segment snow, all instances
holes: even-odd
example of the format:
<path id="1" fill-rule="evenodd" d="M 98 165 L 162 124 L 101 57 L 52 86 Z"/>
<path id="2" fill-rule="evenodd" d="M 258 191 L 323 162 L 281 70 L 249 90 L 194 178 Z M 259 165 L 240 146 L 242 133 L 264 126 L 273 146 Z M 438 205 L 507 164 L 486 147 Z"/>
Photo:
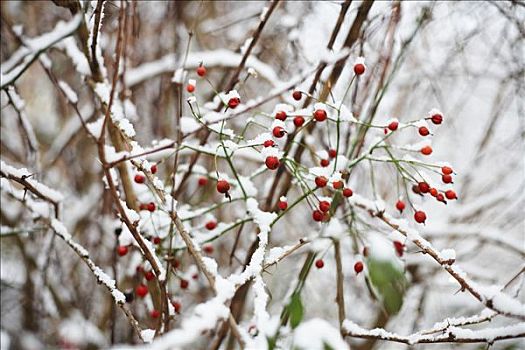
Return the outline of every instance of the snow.
<path id="1" fill-rule="evenodd" d="M 66 96 L 69 101 L 73 104 L 76 104 L 78 101 L 78 97 L 77 95 L 69 85 L 65 82 L 61 80 L 59 80 L 58 83 L 59 86 Z"/>
<path id="2" fill-rule="evenodd" d="M 141 331 L 141 336 L 144 342 L 147 343 L 151 343 L 155 334 L 155 330 L 153 329 L 145 329 Z"/>
<path id="3" fill-rule="evenodd" d="M 317 318 L 302 322 L 295 330 L 293 339 L 294 341 L 294 346 L 303 350 L 322 350 L 326 349 L 326 345 L 333 349 L 341 350 L 346 349 L 350 349 L 349 345 L 342 339 L 338 329 L 327 322 L 327 321 Z"/>

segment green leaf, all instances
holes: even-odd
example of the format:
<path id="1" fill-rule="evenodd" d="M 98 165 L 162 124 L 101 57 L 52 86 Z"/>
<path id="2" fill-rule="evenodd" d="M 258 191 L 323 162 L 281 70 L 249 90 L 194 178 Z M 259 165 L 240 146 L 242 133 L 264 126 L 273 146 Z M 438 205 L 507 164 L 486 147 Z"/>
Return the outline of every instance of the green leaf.
<path id="1" fill-rule="evenodd" d="M 299 294 L 293 294 L 291 300 L 290 304 L 288 305 L 290 317 L 290 324 L 292 328 L 293 329 L 297 327 L 302 320 L 304 315 L 304 311 L 301 299 Z"/>
<path id="2" fill-rule="evenodd" d="M 379 260 L 372 258 L 367 260 L 368 273 L 370 281 L 381 300 L 386 311 L 392 315 L 398 313 L 402 306 L 404 294 L 407 287 L 407 282 L 403 270 L 393 261 Z"/>

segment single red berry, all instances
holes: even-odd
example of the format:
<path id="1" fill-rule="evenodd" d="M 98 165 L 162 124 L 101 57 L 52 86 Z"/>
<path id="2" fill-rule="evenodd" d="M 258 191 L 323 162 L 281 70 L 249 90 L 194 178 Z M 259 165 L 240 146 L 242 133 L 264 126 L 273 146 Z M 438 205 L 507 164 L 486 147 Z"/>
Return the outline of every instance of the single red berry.
<path id="1" fill-rule="evenodd" d="M 431 119 L 434 124 L 438 125 L 442 123 L 443 119 L 442 115 L 438 114 L 434 114 L 431 118 Z"/>
<path id="2" fill-rule="evenodd" d="M 230 184 L 225 180 L 219 180 L 217 183 L 217 184 L 216 188 L 219 193 L 227 193 L 230 189 Z"/>
<path id="3" fill-rule="evenodd" d="M 328 181 L 326 177 L 322 176 L 317 176 L 315 179 L 315 184 L 319 187 L 321 188 L 326 186 Z"/>
<path id="4" fill-rule="evenodd" d="M 156 207 L 155 203 L 151 202 L 147 204 L 147 210 L 151 212 L 154 212 L 156 208 Z"/>
<path id="5" fill-rule="evenodd" d="M 189 93 L 193 93 L 195 90 L 195 86 L 191 84 L 188 84 L 186 87 L 187 92 Z"/>
<path id="6" fill-rule="evenodd" d="M 172 304 L 174 308 L 176 313 L 180 313 L 181 308 L 182 306 L 180 302 L 178 301 L 173 301 Z"/>
<path id="7" fill-rule="evenodd" d="M 286 133 L 286 132 L 282 127 L 278 126 L 277 126 L 273 128 L 272 133 L 276 138 L 280 138 L 284 136 Z"/>
<path id="8" fill-rule="evenodd" d="M 443 166 L 441 169 L 442 173 L 445 175 L 451 175 L 453 173 L 453 169 L 452 168 L 447 166 Z"/>
<path id="9" fill-rule="evenodd" d="M 265 141 L 264 141 L 263 145 L 265 148 L 274 146 L 275 142 L 272 140 L 267 140 Z"/>
<path id="10" fill-rule="evenodd" d="M 399 123 L 396 121 L 392 121 L 392 122 L 388 124 L 388 129 L 392 131 L 394 131 L 398 129 L 398 127 Z"/>
<path id="11" fill-rule="evenodd" d="M 137 286 L 135 291 L 136 291 L 137 296 L 144 298 L 148 293 L 148 288 L 145 284 L 141 284 Z"/>
<path id="12" fill-rule="evenodd" d="M 430 155 L 432 152 L 433 151 L 431 146 L 425 146 L 420 150 L 423 155 Z"/>
<path id="13" fill-rule="evenodd" d="M 136 174 L 134 178 L 134 181 L 137 183 L 141 184 L 145 182 L 145 176 L 140 174 Z"/>
<path id="14" fill-rule="evenodd" d="M 425 182 L 419 182 L 418 185 L 419 189 L 421 193 L 428 193 L 430 189 L 430 186 Z"/>
<path id="15" fill-rule="evenodd" d="M 405 208 L 405 204 L 402 200 L 398 200 L 396 203 L 396 209 L 400 211 L 400 213 L 401 211 L 402 213 Z"/>
<path id="16" fill-rule="evenodd" d="M 156 164 L 155 164 L 151 166 L 150 169 L 150 170 L 152 174 L 156 174 L 158 169 Z"/>
<path id="17" fill-rule="evenodd" d="M 235 109 L 241 102 L 240 98 L 236 97 L 232 97 L 234 98 L 230 98 L 228 102 L 228 107 L 232 109 Z"/>
<path id="18" fill-rule="evenodd" d="M 178 269 L 180 267 L 181 263 L 179 259 L 174 259 L 173 267 L 176 269 Z"/>
<path id="19" fill-rule="evenodd" d="M 322 109 L 319 109 L 314 112 L 314 119 L 319 122 L 325 121 L 327 119 L 327 115 L 326 111 Z"/>
<path id="20" fill-rule="evenodd" d="M 139 206 L 139 210 L 147 210 L 148 206 L 146 203 L 141 203 Z"/>
<path id="21" fill-rule="evenodd" d="M 193 281 L 194 280 L 197 280 L 199 277 L 198 273 L 194 273 L 192 276 Z"/>
<path id="22" fill-rule="evenodd" d="M 455 191 L 451 190 L 447 190 L 445 193 L 446 198 L 450 200 L 452 200 L 457 199 L 457 195 L 456 195 Z"/>
<path id="23" fill-rule="evenodd" d="M 421 211 L 416 211 L 414 215 L 414 218 L 417 223 L 425 223 L 426 219 L 426 215 L 425 212 Z"/>
<path id="24" fill-rule="evenodd" d="M 435 197 L 438 195 L 438 190 L 435 188 L 431 188 L 430 191 L 429 191 L 432 196 Z"/>
<path id="25" fill-rule="evenodd" d="M 275 118 L 279 120 L 285 121 L 287 117 L 287 116 L 286 112 L 282 111 L 280 111 L 276 113 Z"/>
<path id="26" fill-rule="evenodd" d="M 324 266 L 324 261 L 321 259 L 319 259 L 315 261 L 315 265 L 318 269 L 322 269 Z"/>
<path id="27" fill-rule="evenodd" d="M 312 212 L 312 217 L 314 221 L 321 222 L 323 219 L 323 214 L 320 210 L 316 210 Z"/>
<path id="28" fill-rule="evenodd" d="M 204 186 L 208 183 L 208 179 L 205 177 L 201 176 L 200 178 L 199 176 L 198 182 L 198 186 Z"/>
<path id="29" fill-rule="evenodd" d="M 388 133 L 388 129 L 387 128 L 383 128 L 385 129 L 383 130 L 385 135 Z"/>
<path id="30" fill-rule="evenodd" d="M 301 127 L 304 123 L 305 121 L 303 117 L 301 116 L 296 116 L 293 120 L 294 124 L 297 128 Z"/>
<path id="31" fill-rule="evenodd" d="M 344 185 L 342 181 L 334 181 L 332 184 L 334 189 L 339 189 L 343 188 Z"/>
<path id="32" fill-rule="evenodd" d="M 423 126 L 420 126 L 418 130 L 420 135 L 422 136 L 426 136 L 430 134 L 430 132 L 427 127 Z"/>
<path id="33" fill-rule="evenodd" d="M 356 75 L 362 75 L 365 71 L 365 65 L 361 63 L 358 63 L 354 65 L 354 71 Z"/>
<path id="34" fill-rule="evenodd" d="M 417 184 L 414 184 L 412 187 L 412 191 L 417 194 L 421 194 L 419 187 Z"/>
<path id="35" fill-rule="evenodd" d="M 330 162 L 328 159 L 321 159 L 320 164 L 322 167 L 326 167 L 329 166 Z"/>
<path id="36" fill-rule="evenodd" d="M 343 191 L 343 196 L 349 198 L 347 197 L 351 197 L 353 194 L 353 193 L 352 189 L 348 188 L 344 188 Z"/>
<path id="37" fill-rule="evenodd" d="M 327 201 L 320 201 L 319 205 L 319 209 L 323 212 L 324 212 L 324 213 L 329 211 L 330 207 L 330 203 Z"/>
<path id="38" fill-rule="evenodd" d="M 330 158 L 335 158 L 337 155 L 337 151 L 334 149 L 329 149 L 328 152 Z"/>
<path id="39" fill-rule="evenodd" d="M 448 203 L 445 200 L 445 196 L 441 193 L 439 193 L 436 198 L 438 200 L 436 201 L 442 202 L 446 204 Z"/>
<path id="40" fill-rule="evenodd" d="M 273 170 L 277 169 L 278 168 L 280 164 L 279 159 L 275 156 L 268 156 L 265 161 L 265 163 L 268 169 Z"/>
<path id="41" fill-rule="evenodd" d="M 144 276 L 147 281 L 150 281 L 154 279 L 155 277 L 154 273 L 152 271 L 148 271 L 144 273 Z"/>
<path id="42" fill-rule="evenodd" d="M 393 241 L 393 244 L 395 248 L 397 255 L 401 257 L 401 255 L 402 257 L 404 252 L 405 246 L 402 242 L 395 240 L 397 241 Z"/>
<path id="43" fill-rule="evenodd" d="M 206 68 L 202 65 L 200 65 L 196 70 L 197 74 L 202 77 L 204 77 L 205 76 L 207 71 L 206 72 Z"/>
<path id="44" fill-rule="evenodd" d="M 360 261 L 359 261 L 354 264 L 354 272 L 355 270 L 356 274 L 358 274 L 363 271 L 364 267 L 363 263 Z"/>
<path id="45" fill-rule="evenodd" d="M 153 239 L 153 243 L 158 245 L 159 244 L 161 243 L 161 238 L 159 236 L 155 236 Z"/>
<path id="46" fill-rule="evenodd" d="M 453 180 L 451 175 L 449 174 L 445 174 L 443 175 L 442 176 L 442 181 L 447 184 L 450 183 L 452 183 Z"/>
<path id="47" fill-rule="evenodd" d="M 180 288 L 183 289 L 187 289 L 189 285 L 189 281 L 185 279 L 181 279 L 180 282 Z"/>
<path id="48" fill-rule="evenodd" d="M 210 244 L 207 244 L 203 246 L 203 250 L 206 254 L 211 255 L 209 254 L 213 254 L 214 250 L 214 247 Z"/>
<path id="49" fill-rule="evenodd" d="M 144 269 L 143 266 L 139 265 L 136 267 L 136 273 L 138 274 L 142 273 Z"/>
<path id="50" fill-rule="evenodd" d="M 215 229 L 217 225 L 217 222 L 215 220 L 212 220 L 208 221 L 205 225 L 206 229 L 211 230 Z"/>
<path id="51" fill-rule="evenodd" d="M 285 201 L 281 201 L 281 199 L 278 203 L 278 208 L 281 210 L 286 210 L 288 206 L 287 202 Z"/>
<path id="52" fill-rule="evenodd" d="M 121 257 L 126 255 L 127 254 L 129 250 L 127 246 L 118 246 L 117 248 L 117 252 L 120 257 L 121 255 Z"/>
<path id="53" fill-rule="evenodd" d="M 155 319 L 159 317 L 160 316 L 160 312 L 157 310 L 155 309 L 151 311 L 150 314 L 151 318 Z"/>
<path id="54" fill-rule="evenodd" d="M 297 91 L 293 91 L 292 95 L 293 99 L 297 101 L 301 100 L 302 96 L 302 93 L 301 92 L 296 90 Z"/>

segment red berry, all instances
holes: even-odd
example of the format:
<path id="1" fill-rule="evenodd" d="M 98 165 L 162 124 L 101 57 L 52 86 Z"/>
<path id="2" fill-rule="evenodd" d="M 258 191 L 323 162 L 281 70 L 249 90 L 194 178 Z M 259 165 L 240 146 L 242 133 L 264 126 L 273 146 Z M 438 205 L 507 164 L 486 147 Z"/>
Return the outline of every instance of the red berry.
<path id="1" fill-rule="evenodd" d="M 318 269 L 322 269 L 324 266 L 324 261 L 321 259 L 319 259 L 315 261 L 315 265 Z"/>
<path id="2" fill-rule="evenodd" d="M 161 243 L 161 238 L 159 236 L 155 236 L 153 239 L 153 243 L 158 245 L 159 244 Z"/>
<path id="3" fill-rule="evenodd" d="M 287 117 L 287 115 L 284 111 L 280 111 L 276 113 L 275 118 L 279 120 L 285 121 Z"/>
<path id="4" fill-rule="evenodd" d="M 278 126 L 275 126 L 272 131 L 274 137 L 279 138 L 283 137 L 286 133 L 286 132 L 282 127 Z"/>
<path id="5" fill-rule="evenodd" d="M 230 184 L 225 180 L 219 180 L 216 187 L 218 192 L 221 193 L 227 193 L 230 189 Z"/>
<path id="6" fill-rule="evenodd" d="M 188 84 L 186 87 L 187 92 L 189 93 L 193 93 L 195 90 L 195 86 L 191 84 Z"/>
<path id="7" fill-rule="evenodd" d="M 294 91 L 292 94 L 293 99 L 297 101 L 301 100 L 302 96 L 302 93 L 299 91 Z"/>
<path id="8" fill-rule="evenodd" d="M 326 120 L 327 119 L 327 115 L 326 111 L 322 109 L 319 109 L 314 112 L 314 117 L 316 121 L 321 122 Z"/>
<path id="9" fill-rule="evenodd" d="M 447 190 L 445 193 L 446 198 L 450 200 L 452 200 L 457 199 L 457 195 L 456 195 L 455 191 L 451 190 Z"/>
<path id="10" fill-rule="evenodd" d="M 418 129 L 420 135 L 422 136 L 426 136 L 430 134 L 430 132 L 427 127 L 423 126 L 419 127 L 419 131 Z"/>
<path id="11" fill-rule="evenodd" d="M 405 204 L 402 200 L 398 200 L 396 203 L 396 209 L 400 211 L 401 213 L 405 208 Z"/>
<path id="12" fill-rule="evenodd" d="M 185 279 L 181 279 L 180 282 L 180 287 L 181 289 L 185 289 L 188 288 L 189 284 L 189 281 Z"/>
<path id="13" fill-rule="evenodd" d="M 206 229 L 211 230 L 215 229 L 217 225 L 217 222 L 215 220 L 212 220 L 208 221 L 205 225 Z"/>
<path id="14" fill-rule="evenodd" d="M 154 273 L 152 271 L 148 271 L 146 272 L 145 272 L 144 276 L 147 281 L 150 281 L 154 279 L 155 277 Z"/>
<path id="15" fill-rule="evenodd" d="M 205 177 L 201 177 L 203 176 L 199 177 L 198 182 L 198 186 L 204 186 L 208 183 L 208 179 Z"/>
<path id="16" fill-rule="evenodd" d="M 316 210 L 312 212 L 312 217 L 314 221 L 320 222 L 322 221 L 324 216 L 322 212 L 320 210 Z"/>
<path id="17" fill-rule="evenodd" d="M 241 102 L 240 98 L 236 97 L 232 97 L 234 98 L 230 98 L 228 102 L 228 107 L 232 109 L 235 109 Z"/>
<path id="18" fill-rule="evenodd" d="M 204 77 L 206 74 L 206 68 L 204 66 L 200 65 L 196 70 L 197 74 L 202 77 Z"/>
<path id="19" fill-rule="evenodd" d="M 349 198 L 347 197 L 351 197 L 353 195 L 353 191 L 349 188 L 344 188 L 343 191 L 343 196 Z"/>
<path id="20" fill-rule="evenodd" d="M 156 174 L 157 170 L 158 170 L 157 165 L 156 166 L 155 164 L 151 166 L 150 169 L 150 170 L 152 174 Z"/>
<path id="21" fill-rule="evenodd" d="M 278 203 L 278 208 L 281 210 L 286 210 L 288 206 L 287 202 L 285 201 L 281 201 L 281 199 Z"/>
<path id="22" fill-rule="evenodd" d="M 329 166 L 330 162 L 328 159 L 321 159 L 320 164 L 322 167 L 326 167 Z"/>
<path id="23" fill-rule="evenodd" d="M 117 252 L 120 257 L 125 256 L 128 252 L 128 247 L 126 246 L 118 246 L 117 248 Z"/>
<path id="24" fill-rule="evenodd" d="M 175 310 L 175 312 L 180 313 L 180 310 L 182 306 L 180 302 L 178 301 L 173 301 L 172 304 Z"/>
<path id="25" fill-rule="evenodd" d="M 304 123 L 305 120 L 304 119 L 302 116 L 296 116 L 293 120 L 294 124 L 297 128 L 301 127 Z"/>
<path id="26" fill-rule="evenodd" d="M 198 273 L 194 273 L 192 276 L 193 281 L 194 280 L 197 280 L 199 277 Z"/>
<path id="27" fill-rule="evenodd" d="M 451 175 L 449 174 L 446 174 L 442 175 L 442 180 L 443 182 L 449 184 L 447 183 L 452 183 L 453 180 Z"/>
<path id="28" fill-rule="evenodd" d="M 361 63 L 358 63 L 354 65 L 354 71 L 356 75 L 362 75 L 365 71 L 365 65 Z"/>
<path id="29" fill-rule="evenodd" d="M 419 189 L 421 193 L 428 193 L 430 189 L 430 186 L 425 182 L 419 182 L 418 185 Z"/>
<path id="30" fill-rule="evenodd" d="M 359 261 L 354 264 L 354 272 L 355 270 L 356 274 L 358 274 L 363 271 L 364 266 L 362 262 L 360 261 Z"/>
<path id="31" fill-rule="evenodd" d="M 334 149 L 329 149 L 328 153 L 330 158 L 335 158 L 337 155 L 337 151 Z"/>
<path id="32" fill-rule="evenodd" d="M 389 130 L 393 131 L 397 130 L 399 123 L 396 121 L 391 121 L 393 122 L 389 123 L 388 128 Z"/>
<path id="33" fill-rule="evenodd" d="M 423 155 L 430 155 L 432 152 L 433 151 L 431 146 L 425 146 L 420 150 Z"/>
<path id="34" fill-rule="evenodd" d="M 434 124 L 438 125 L 442 123 L 443 119 L 442 115 L 438 114 L 434 114 L 431 118 L 431 119 Z"/>
<path id="35" fill-rule="evenodd" d="M 151 212 L 154 212 L 156 208 L 156 207 L 155 203 L 151 202 L 147 204 L 147 210 Z"/>
<path id="36" fill-rule="evenodd" d="M 431 188 L 430 191 L 429 191 L 432 196 L 435 197 L 438 195 L 438 190 L 435 188 Z"/>
<path id="37" fill-rule="evenodd" d="M 277 169 L 279 167 L 280 163 L 278 158 L 274 156 L 270 156 L 266 158 L 265 163 L 268 169 L 273 170 Z"/>
<path id="38" fill-rule="evenodd" d="M 339 189 L 343 188 L 344 185 L 342 181 L 334 181 L 332 184 L 334 189 Z"/>
<path id="39" fill-rule="evenodd" d="M 319 187 L 321 188 L 326 186 L 328 181 L 326 177 L 322 176 L 317 176 L 315 179 L 315 184 Z"/>
<path id="40" fill-rule="evenodd" d="M 275 142 L 272 140 L 267 140 L 265 141 L 264 141 L 263 145 L 265 148 L 274 146 Z"/>
<path id="41" fill-rule="evenodd" d="M 436 201 L 442 202 L 446 204 L 447 204 L 445 200 L 445 198 L 443 194 L 441 193 L 439 193 L 436 198 L 438 200 Z"/>
<path id="42" fill-rule="evenodd" d="M 141 184 L 145 182 L 145 176 L 144 176 L 140 174 L 136 174 L 134 178 L 134 181 L 137 183 Z"/>
<path id="43" fill-rule="evenodd" d="M 203 246 L 203 251 L 207 254 L 213 254 L 214 250 L 214 248 L 211 244 L 207 244 Z"/>
<path id="44" fill-rule="evenodd" d="M 397 255 L 401 257 L 401 255 L 402 257 L 404 252 L 405 246 L 402 242 L 395 240 L 397 241 L 393 241 L 393 244 L 395 248 Z"/>
<path id="45" fill-rule="evenodd" d="M 135 292 L 136 290 L 136 293 L 139 297 L 144 298 L 148 293 L 148 287 L 146 285 L 142 284 L 141 284 L 137 286 Z"/>
<path id="46" fill-rule="evenodd" d="M 426 219 L 426 215 L 425 212 L 421 211 L 416 211 L 414 215 L 414 218 L 417 223 L 425 223 Z"/>
<path id="47" fill-rule="evenodd" d="M 447 166 L 443 166 L 441 169 L 442 173 L 446 175 L 451 175 L 453 173 L 453 169 Z"/>
<path id="48" fill-rule="evenodd" d="M 330 207 L 330 203 L 327 201 L 320 201 L 319 206 L 320 211 L 324 212 L 324 213 L 329 211 Z"/>
<path id="49" fill-rule="evenodd" d="M 154 311 L 153 309 L 150 313 L 151 318 L 155 319 L 159 317 L 160 316 L 160 312 L 159 311 L 154 309 Z"/>
<path id="50" fill-rule="evenodd" d="M 148 205 L 145 203 L 141 203 L 139 206 L 139 210 L 147 210 Z"/>

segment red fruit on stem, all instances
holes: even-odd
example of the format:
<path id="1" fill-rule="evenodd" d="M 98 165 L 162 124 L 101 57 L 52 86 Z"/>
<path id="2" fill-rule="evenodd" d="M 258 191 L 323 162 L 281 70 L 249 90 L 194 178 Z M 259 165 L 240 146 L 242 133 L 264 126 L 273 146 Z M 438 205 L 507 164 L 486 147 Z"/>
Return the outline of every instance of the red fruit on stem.
<path id="1" fill-rule="evenodd" d="M 423 155 L 430 155 L 432 152 L 433 151 L 431 146 L 425 146 L 420 150 Z"/>
<path id="2" fill-rule="evenodd" d="M 326 186 L 328 181 L 326 177 L 322 176 L 318 176 L 315 178 L 315 182 L 316 186 L 321 188 Z"/>
<path id="3" fill-rule="evenodd" d="M 281 199 L 278 203 L 278 208 L 281 210 L 286 210 L 288 206 L 287 202 L 285 201 L 281 201 Z"/>
<path id="4" fill-rule="evenodd" d="M 157 170 L 158 170 L 157 165 L 156 166 L 155 164 L 151 166 L 150 169 L 150 170 L 152 174 L 156 174 Z"/>
<path id="5" fill-rule="evenodd" d="M 141 184 L 145 182 L 145 176 L 140 174 L 136 174 L 134 178 L 134 181 L 137 183 Z"/>
<path id="6" fill-rule="evenodd" d="M 147 204 L 145 203 L 141 203 L 139 206 L 139 210 L 147 210 Z"/>
<path id="7" fill-rule="evenodd" d="M 392 122 L 388 124 L 388 129 L 392 131 L 394 131 L 398 129 L 398 127 L 399 123 L 396 121 L 392 121 Z"/>
<path id="8" fill-rule="evenodd" d="M 155 319 L 159 317 L 160 316 L 160 312 L 159 311 L 154 309 L 154 311 L 153 309 L 150 313 L 151 318 Z"/>
<path id="9" fill-rule="evenodd" d="M 217 183 L 217 184 L 216 188 L 219 193 L 227 193 L 230 189 L 230 184 L 225 180 L 219 180 Z"/>
<path id="10" fill-rule="evenodd" d="M 321 259 L 319 259 L 315 261 L 315 265 L 318 269 L 322 269 L 324 266 L 324 261 Z"/>
<path id="11" fill-rule="evenodd" d="M 209 254 L 213 254 L 214 250 L 214 247 L 210 244 L 207 244 L 203 246 L 203 250 L 206 254 L 211 255 Z"/>
<path id="12" fill-rule="evenodd" d="M 203 176 L 199 177 L 198 182 L 198 186 L 204 186 L 208 183 L 208 179 L 205 177 L 201 177 Z"/>
<path id="13" fill-rule="evenodd" d="M 316 210 L 312 212 L 312 217 L 314 221 L 321 222 L 323 219 L 323 214 L 320 210 Z"/>
<path id="14" fill-rule="evenodd" d="M 123 256 L 125 256 L 128 252 L 129 250 L 127 246 L 118 246 L 117 249 L 117 254 L 122 257 Z"/>
<path id="15" fill-rule="evenodd" d="M 326 111 L 322 109 L 319 109 L 314 112 L 314 119 L 319 122 L 325 121 L 327 119 L 327 115 Z"/>
<path id="16" fill-rule="evenodd" d="M 436 198 L 438 200 L 436 201 L 442 202 L 446 204 L 447 204 L 447 201 L 446 203 L 445 198 L 443 194 L 441 193 L 439 193 Z"/>
<path id="17" fill-rule="evenodd" d="M 335 158 L 337 155 L 337 151 L 334 149 L 329 149 L 328 153 L 330 158 Z"/>
<path id="18" fill-rule="evenodd" d="M 401 213 L 405 208 L 405 204 L 402 200 L 398 200 L 396 203 L 396 209 L 400 211 Z"/>
<path id="19" fill-rule="evenodd" d="M 355 270 L 356 274 L 358 274 L 363 271 L 364 267 L 363 263 L 360 261 L 359 261 L 354 264 L 354 272 Z"/>
<path id="20" fill-rule="evenodd" d="M 194 280 L 197 280 L 199 277 L 198 273 L 194 273 L 192 276 L 193 281 Z"/>
<path id="21" fill-rule="evenodd" d="M 395 248 L 397 255 L 401 257 L 401 255 L 402 257 L 404 252 L 405 246 L 402 242 L 395 240 L 397 241 L 393 241 L 393 244 Z"/>
<path id="22" fill-rule="evenodd" d="M 365 71 L 365 65 L 361 63 L 358 63 L 354 65 L 354 73 L 357 75 L 362 75 Z"/>
<path id="23" fill-rule="evenodd" d="M 303 117 L 301 116 L 296 116 L 293 120 L 294 124 L 297 128 L 301 127 L 304 123 L 305 121 Z"/>
<path id="24" fill-rule="evenodd" d="M 154 212 L 156 208 L 156 207 L 155 203 L 151 202 L 147 204 L 147 210 L 151 212 Z"/>
<path id="25" fill-rule="evenodd" d="M 324 213 L 329 211 L 330 207 L 330 203 L 327 201 L 320 201 L 319 206 L 320 211 L 324 212 Z"/>
<path id="26" fill-rule="evenodd" d="M 328 159 L 321 159 L 320 164 L 322 167 L 326 167 L 329 166 L 330 162 Z"/>
<path id="27" fill-rule="evenodd" d="M 421 211 L 416 211 L 414 215 L 414 218 L 417 223 L 425 223 L 426 219 L 426 215 L 425 212 Z"/>
<path id="28" fill-rule="evenodd" d="M 275 142 L 272 140 L 267 140 L 265 141 L 264 141 L 263 145 L 265 148 L 274 146 Z"/>
<path id="29" fill-rule="evenodd" d="M 292 95 L 293 99 L 297 101 L 301 100 L 302 97 L 302 93 L 299 91 L 293 91 Z"/>
<path id="30" fill-rule="evenodd" d="M 206 229 L 211 230 L 215 229 L 217 225 L 217 222 L 215 220 L 212 220 L 208 221 L 205 225 Z"/>
<path id="31" fill-rule="evenodd" d="M 452 168 L 447 166 L 443 166 L 441 169 L 442 173 L 445 175 L 451 175 L 453 173 L 453 169 Z"/>
<path id="32" fill-rule="evenodd" d="M 276 113 L 275 118 L 282 121 L 285 121 L 287 117 L 287 115 L 284 111 L 280 111 Z"/>
<path id="33" fill-rule="evenodd" d="M 344 185 L 342 181 L 334 181 L 332 184 L 334 189 L 339 189 L 343 188 Z"/>
<path id="34" fill-rule="evenodd" d="M 186 87 L 187 92 L 189 93 L 193 93 L 195 90 L 195 86 L 191 84 L 188 84 Z"/>
<path id="35" fill-rule="evenodd" d="M 268 156 L 265 161 L 265 163 L 268 169 L 273 170 L 277 169 L 279 167 L 280 163 L 278 158 L 274 156 Z"/>
<path id="36" fill-rule="evenodd" d="M 189 285 L 189 281 L 185 279 L 181 279 L 180 282 L 180 288 L 183 289 L 187 289 Z"/>
<path id="37" fill-rule="evenodd" d="M 172 304 L 174 308 L 176 313 L 180 313 L 181 308 L 182 306 L 180 302 L 178 301 L 173 301 Z"/>
<path id="38" fill-rule="evenodd" d="M 272 133 L 274 137 L 279 138 L 283 137 L 286 133 L 286 132 L 282 127 L 278 126 L 277 126 L 273 128 Z"/>
<path id="39" fill-rule="evenodd" d="M 349 188 L 344 188 L 343 191 L 343 196 L 349 198 L 347 197 L 351 197 L 353 195 L 353 191 Z"/>
<path id="40" fill-rule="evenodd" d="M 438 114 L 434 114 L 431 118 L 431 119 L 434 124 L 438 125 L 442 123 L 443 119 L 442 115 Z"/>
<path id="41" fill-rule="evenodd" d="M 196 70 L 197 74 L 201 77 L 204 77 L 205 76 L 207 71 L 206 72 L 206 68 L 202 65 L 200 65 Z"/>
<path id="42" fill-rule="evenodd" d="M 419 189 L 421 193 L 428 193 L 430 189 L 430 186 L 425 182 L 419 182 L 418 185 Z"/>
<path id="43" fill-rule="evenodd" d="M 452 200 L 457 199 L 457 195 L 456 195 L 455 191 L 451 190 L 447 190 L 445 193 L 446 198 L 450 200 Z"/>
<path id="44" fill-rule="evenodd" d="M 420 135 L 423 136 L 427 136 L 431 133 L 430 132 L 427 127 L 423 126 L 420 126 L 418 130 Z"/>
<path id="45" fill-rule="evenodd" d="M 135 291 L 136 291 L 137 296 L 144 298 L 148 293 L 148 288 L 145 284 L 141 284 L 137 286 Z"/>
<path id="46" fill-rule="evenodd" d="M 438 195 L 438 190 L 435 188 L 431 188 L 430 191 L 429 191 L 432 196 L 435 197 Z"/>
<path id="47" fill-rule="evenodd" d="M 442 181 L 447 184 L 450 183 L 452 183 L 453 180 L 451 175 L 449 174 L 445 174 L 443 175 L 442 176 Z"/>
<path id="48" fill-rule="evenodd" d="M 144 276 L 147 281 L 150 281 L 154 279 L 155 277 L 154 273 L 152 271 L 148 271 L 144 273 Z"/>
<path id="49" fill-rule="evenodd" d="M 230 98 L 228 102 L 228 107 L 232 109 L 235 109 L 241 102 L 240 98 L 236 97 L 232 97 L 234 98 Z"/>
<path id="50" fill-rule="evenodd" d="M 159 236 L 155 236 L 153 239 L 153 243 L 158 245 L 159 244 L 161 243 L 161 238 Z"/>

